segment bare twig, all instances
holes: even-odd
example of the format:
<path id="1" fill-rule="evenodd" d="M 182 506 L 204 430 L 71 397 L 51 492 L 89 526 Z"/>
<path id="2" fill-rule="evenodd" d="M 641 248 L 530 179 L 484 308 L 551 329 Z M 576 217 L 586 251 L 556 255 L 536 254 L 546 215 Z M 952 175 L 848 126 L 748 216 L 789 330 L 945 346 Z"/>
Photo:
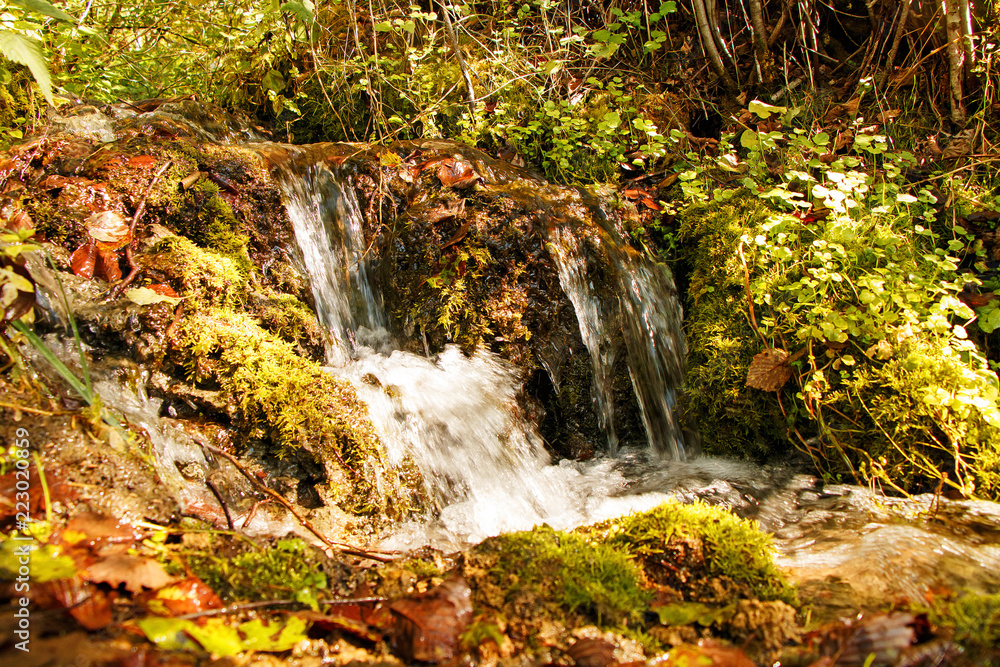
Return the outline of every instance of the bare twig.
<path id="1" fill-rule="evenodd" d="M 205 442 L 197 441 L 201 447 L 227 460 L 260 492 L 268 496 L 286 508 L 300 523 L 304 527 L 312 533 L 325 545 L 342 553 L 368 559 L 384 562 L 391 562 L 393 558 L 367 551 L 361 550 L 346 544 L 335 542 L 329 539 L 304 517 L 282 496 L 265 485 L 245 469 L 234 456 Z"/>
<path id="2" fill-rule="evenodd" d="M 909 15 L 911 0 L 906 0 L 902 8 L 900 17 L 897 24 L 892 45 L 885 61 L 885 67 L 879 85 L 880 88 L 884 89 L 887 80 L 893 70 L 894 63 L 902 38 L 906 31 L 906 25 Z"/>

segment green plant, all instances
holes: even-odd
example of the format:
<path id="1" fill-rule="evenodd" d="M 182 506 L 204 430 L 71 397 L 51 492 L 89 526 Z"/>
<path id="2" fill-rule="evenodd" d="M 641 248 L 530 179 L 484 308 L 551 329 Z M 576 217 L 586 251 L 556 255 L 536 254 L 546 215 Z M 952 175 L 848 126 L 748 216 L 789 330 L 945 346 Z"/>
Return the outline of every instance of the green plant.
<path id="1" fill-rule="evenodd" d="M 739 138 L 723 137 L 718 157 L 682 166 L 682 190 L 689 200 L 714 203 L 708 209 L 694 208 L 683 214 L 682 232 L 689 240 L 713 225 L 738 226 L 737 234 L 717 235 L 719 263 L 692 278 L 692 299 L 708 304 L 714 300 L 712 275 L 726 269 L 730 308 L 743 312 L 743 351 L 779 348 L 790 358 L 783 363 L 796 386 L 778 395 L 788 433 L 822 471 L 883 484 L 899 491 L 926 489 L 943 482 L 968 495 L 1000 496 L 1000 415 L 997 378 L 966 330 L 977 315 L 958 298 L 965 284 L 979 281 L 959 266 L 979 262 L 983 251 L 970 232 L 941 213 L 939 200 L 929 187 L 907 187 L 903 174 L 916 164 L 912 152 L 892 150 L 885 136 L 864 133 L 858 124 L 849 143 L 824 131 L 801 128 L 759 129 L 772 116 L 791 124 L 797 111 L 754 102 L 749 109 L 761 118 L 757 128 L 745 128 Z M 735 203 L 746 197 L 756 209 L 748 216 L 726 219 Z M 697 363 L 689 375 L 689 382 L 703 384 L 705 364 Z M 742 387 L 735 390 L 750 402 L 768 399 Z M 739 283 L 742 278 L 750 301 L 740 304 Z M 729 377 L 723 383 L 741 382 L 742 377 Z"/>
<path id="2" fill-rule="evenodd" d="M 4 12 L 0 17 L 0 54 L 12 61 L 28 67 L 47 102 L 53 105 L 51 78 L 39 37 L 51 20 L 70 23 L 74 21 L 73 17 L 44 0 L 8 0 Z"/>

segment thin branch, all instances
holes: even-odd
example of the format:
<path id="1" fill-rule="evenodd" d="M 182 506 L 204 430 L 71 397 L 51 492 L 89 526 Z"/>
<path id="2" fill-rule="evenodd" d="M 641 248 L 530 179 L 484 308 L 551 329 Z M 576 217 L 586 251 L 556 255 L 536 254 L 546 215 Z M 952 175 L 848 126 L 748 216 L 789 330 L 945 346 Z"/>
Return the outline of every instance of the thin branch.
<path id="1" fill-rule="evenodd" d="M 286 508 L 300 523 L 304 527 L 316 536 L 325 545 L 342 553 L 383 562 L 392 562 L 393 558 L 384 556 L 371 552 L 361 550 L 342 543 L 335 542 L 329 539 L 304 517 L 282 496 L 265 485 L 258 479 L 244 468 L 234 456 L 220 449 L 199 440 L 197 443 L 203 448 L 227 460 L 260 492 L 268 496 Z"/>

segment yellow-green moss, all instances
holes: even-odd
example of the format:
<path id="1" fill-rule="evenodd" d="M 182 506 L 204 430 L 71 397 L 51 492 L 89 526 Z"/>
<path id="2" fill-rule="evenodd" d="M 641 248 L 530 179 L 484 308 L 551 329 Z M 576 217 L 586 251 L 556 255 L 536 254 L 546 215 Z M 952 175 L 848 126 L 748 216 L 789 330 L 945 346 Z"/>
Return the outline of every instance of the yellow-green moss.
<path id="1" fill-rule="evenodd" d="M 499 611 L 509 617 L 560 620 L 583 616 L 605 627 L 638 622 L 652 595 L 642 587 L 640 572 L 624 553 L 608 545 L 591 542 L 579 535 L 554 530 L 545 525 L 529 531 L 508 534 L 488 539 L 475 548 L 467 557 L 465 574 L 475 580 L 474 599 L 478 605 Z"/>
<path id="2" fill-rule="evenodd" d="M 774 551 L 770 536 L 760 531 L 755 523 L 736 516 L 727 510 L 700 502 L 685 505 L 671 500 L 647 512 L 605 522 L 580 530 L 592 538 L 633 555 L 642 566 L 646 575 L 655 582 L 678 590 L 686 599 L 696 600 L 703 596 L 737 595 L 765 600 L 795 601 L 795 592 L 773 562 Z"/>
<path id="3" fill-rule="evenodd" d="M 225 394 L 233 417 L 243 432 L 250 437 L 267 439 L 275 444 L 275 453 L 281 456 L 306 445 L 315 455 L 338 457 L 348 469 L 354 488 L 341 490 L 351 496 L 353 508 L 358 511 L 384 510 L 388 500 L 377 493 L 376 475 L 387 468 L 380 443 L 367 414 L 367 408 L 357 397 L 350 383 L 333 376 L 316 363 L 299 356 L 292 345 L 267 332 L 248 314 L 217 308 L 194 313 L 181 322 L 175 341 L 176 360 L 182 361 L 192 381 L 217 385 Z"/>
<path id="4" fill-rule="evenodd" d="M 953 633 L 955 641 L 965 649 L 968 663 L 983 667 L 1000 667 L 1000 594 L 987 594 L 969 593 L 950 601 L 936 604 L 930 614 L 932 622 L 936 625 L 946 628 Z"/>
<path id="5" fill-rule="evenodd" d="M 170 236 L 157 243 L 148 255 L 144 255 L 139 258 L 146 266 L 169 276 L 181 296 L 193 295 L 196 300 L 217 305 L 232 304 L 244 300 L 248 282 L 247 268 L 229 256 L 200 247 L 189 239 L 182 236 Z"/>
<path id="6" fill-rule="evenodd" d="M 774 395 L 745 387 L 745 379 L 753 356 L 761 350 L 761 342 L 750 326 L 742 265 L 736 249 L 742 237 L 763 221 L 768 211 L 759 201 L 748 198 L 726 206 L 691 206 L 679 217 L 680 235 L 683 243 L 682 260 L 687 266 L 690 283 L 685 311 L 685 327 L 689 353 L 682 407 L 683 420 L 702 435 L 705 451 L 762 460 L 791 447 L 786 437 L 787 431 Z"/>
<path id="7" fill-rule="evenodd" d="M 327 578 L 320 568 L 323 559 L 322 555 L 297 538 L 280 539 L 274 544 L 263 548 L 246 551 L 231 558 L 225 558 L 207 555 L 192 555 L 185 559 L 187 566 L 219 595 L 227 600 L 251 601 L 283 599 L 294 599 L 308 604 L 316 599 L 320 591 L 327 588 Z"/>

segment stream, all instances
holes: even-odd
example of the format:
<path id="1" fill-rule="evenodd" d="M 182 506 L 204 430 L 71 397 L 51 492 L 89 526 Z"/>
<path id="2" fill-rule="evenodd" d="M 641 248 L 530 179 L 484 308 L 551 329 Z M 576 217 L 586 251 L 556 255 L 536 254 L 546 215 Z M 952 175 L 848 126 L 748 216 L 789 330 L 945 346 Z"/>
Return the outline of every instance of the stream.
<path id="1" fill-rule="evenodd" d="M 593 403 L 606 439 L 594 447 L 601 453 L 586 461 L 552 460 L 533 418 L 519 407 L 518 394 L 524 380 L 517 368 L 486 350 L 467 356 L 451 345 L 435 356 L 403 350 L 390 330 L 365 247 L 360 206 L 346 175 L 327 165 L 310 163 L 309 153 L 285 146 L 292 157 L 276 169 L 298 246 L 298 258 L 309 277 L 319 320 L 329 333 L 326 354 L 327 371 L 351 382 L 364 402 L 392 464 L 411 459 L 421 471 L 432 506 L 425 515 L 397 526 L 378 540 L 380 550 L 406 550 L 428 545 L 451 551 L 503 532 L 520 530 L 544 523 L 562 530 L 651 508 L 669 498 L 718 504 L 756 521 L 774 536 L 779 562 L 809 594 L 832 608 L 854 609 L 899 598 L 918 600 L 938 588 L 995 592 L 1000 588 L 1000 505 L 983 501 L 958 501 L 928 496 L 900 500 L 857 486 L 825 483 L 796 469 L 793 463 L 767 467 L 699 455 L 694 442 L 686 443 L 672 413 L 683 375 L 684 344 L 680 304 L 669 270 L 620 251 L 612 233 L 605 236 L 617 281 L 618 304 L 601 298 L 587 279 L 587 257 L 570 224 L 554 224 L 547 238 L 562 289 L 571 302 L 593 367 Z M 103 399 L 150 433 L 160 474 L 183 506 L 212 501 L 203 483 L 177 472 L 191 465 L 210 467 L 202 452 L 178 434 L 176 424 L 162 417 L 161 401 L 129 389 L 113 371 L 96 384 Z M 610 379 L 616 356 L 624 353 L 646 433 L 646 443 L 620 441 Z M 280 535 L 296 527 L 286 514 L 262 509 L 245 528 L 250 533 Z M 216 141 L 243 141 L 252 150 L 273 150 L 250 133 L 227 126 L 209 135 Z M 622 326 L 627 349 L 613 350 L 608 331 Z M 103 134 L 105 127 L 80 123 L 76 131 Z"/>

